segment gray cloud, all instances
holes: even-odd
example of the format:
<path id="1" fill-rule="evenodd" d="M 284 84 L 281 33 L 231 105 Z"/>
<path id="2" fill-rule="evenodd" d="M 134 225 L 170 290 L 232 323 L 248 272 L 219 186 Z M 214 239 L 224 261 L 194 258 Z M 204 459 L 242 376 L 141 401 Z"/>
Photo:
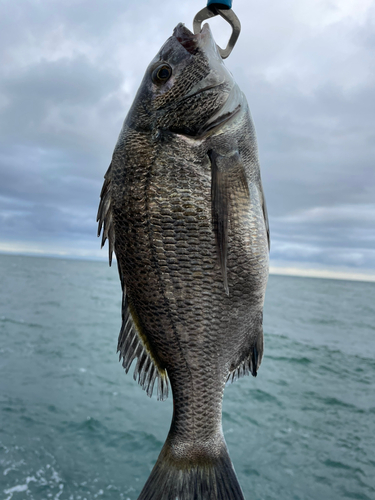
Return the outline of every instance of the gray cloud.
<path id="1" fill-rule="evenodd" d="M 29 2 L 3 2 L 0 8 L 0 63 L 2 70 L 0 82 L 0 246 L 82 255 L 99 255 L 95 218 L 100 187 L 124 118 L 148 63 L 180 20 L 190 26 L 194 15 L 205 4 L 196 0 L 184 3 L 169 0 L 158 6 L 148 0 L 133 3 L 116 0 L 109 2 Z M 263 179 L 270 215 L 272 243 L 271 258 L 279 261 L 375 268 L 374 238 L 375 204 L 375 136 L 374 119 L 375 95 L 373 55 L 375 43 L 375 0 L 338 0 L 322 2 L 289 0 L 282 3 L 270 0 L 255 5 L 244 0 L 235 0 L 234 7 L 244 26 L 241 37 L 227 64 L 247 96 L 257 129 Z M 212 26 L 219 42 L 225 43 L 227 32 L 217 19 Z"/>

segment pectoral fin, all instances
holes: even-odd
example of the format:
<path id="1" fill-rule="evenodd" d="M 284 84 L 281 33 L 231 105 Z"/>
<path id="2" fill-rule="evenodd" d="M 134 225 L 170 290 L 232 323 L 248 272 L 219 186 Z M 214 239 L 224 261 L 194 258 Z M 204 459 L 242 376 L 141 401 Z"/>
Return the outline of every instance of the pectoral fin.
<path id="1" fill-rule="evenodd" d="M 268 250 L 270 250 L 270 233 L 268 215 L 265 197 L 264 194 L 262 185 L 260 182 L 260 188 L 259 188 L 262 201 L 262 208 L 265 225 L 266 229 L 268 246 Z"/>
<path id="2" fill-rule="evenodd" d="M 249 192 L 245 170 L 240 158 L 238 151 L 234 151 L 232 154 L 224 156 L 217 153 L 213 150 L 208 152 L 211 162 L 212 181 L 211 186 L 212 220 L 215 232 L 218 255 L 224 283 L 224 289 L 229 297 L 227 273 L 228 238 L 230 198 L 232 193 L 235 197 L 239 191 L 249 197 Z"/>

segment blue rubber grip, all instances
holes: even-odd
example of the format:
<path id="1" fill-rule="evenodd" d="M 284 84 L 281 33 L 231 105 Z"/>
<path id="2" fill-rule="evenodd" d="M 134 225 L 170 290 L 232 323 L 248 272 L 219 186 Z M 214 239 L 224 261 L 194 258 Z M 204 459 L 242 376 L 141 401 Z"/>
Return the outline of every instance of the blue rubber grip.
<path id="1" fill-rule="evenodd" d="M 219 8 L 224 9 L 231 9 L 232 7 L 232 0 L 208 0 L 207 5 L 207 7 L 211 7 L 210 6 Z"/>

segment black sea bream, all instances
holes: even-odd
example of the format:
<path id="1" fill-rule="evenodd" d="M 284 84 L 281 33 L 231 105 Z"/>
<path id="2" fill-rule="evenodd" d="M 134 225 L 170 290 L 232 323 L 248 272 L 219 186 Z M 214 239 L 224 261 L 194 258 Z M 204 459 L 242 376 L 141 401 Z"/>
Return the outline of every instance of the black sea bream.
<path id="1" fill-rule="evenodd" d="M 122 326 L 117 346 L 126 372 L 136 359 L 135 377 L 150 396 L 155 385 L 159 399 L 166 399 L 170 383 L 174 404 L 173 418 L 169 434 L 154 468 L 139 497 L 143 500 L 243 499 L 242 493 L 229 457 L 222 431 L 222 398 L 226 382 L 249 373 L 256 375 L 263 355 L 263 305 L 268 273 L 269 232 L 265 201 L 261 181 L 255 132 L 245 97 L 224 65 L 207 24 L 197 36 L 180 23 L 149 66 L 121 131 L 103 187 L 98 215 L 100 233 L 103 229 L 103 244 L 108 237 L 110 257 L 115 250 L 123 292 Z"/>

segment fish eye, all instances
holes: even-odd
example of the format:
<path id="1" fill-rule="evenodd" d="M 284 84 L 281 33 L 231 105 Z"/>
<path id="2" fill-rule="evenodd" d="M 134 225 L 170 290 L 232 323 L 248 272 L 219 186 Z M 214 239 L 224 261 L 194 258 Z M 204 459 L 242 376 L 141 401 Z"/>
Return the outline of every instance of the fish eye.
<path id="1" fill-rule="evenodd" d="M 155 84 L 161 84 L 166 82 L 171 77 L 172 73 L 172 69 L 169 65 L 165 64 L 163 64 L 155 69 L 152 74 L 152 79 Z"/>

